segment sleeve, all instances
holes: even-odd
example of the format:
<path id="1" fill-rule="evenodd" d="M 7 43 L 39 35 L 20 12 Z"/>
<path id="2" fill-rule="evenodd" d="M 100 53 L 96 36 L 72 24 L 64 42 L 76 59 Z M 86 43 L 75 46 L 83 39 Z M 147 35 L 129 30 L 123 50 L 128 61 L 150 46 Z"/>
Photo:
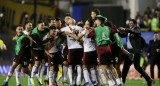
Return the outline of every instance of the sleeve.
<path id="1" fill-rule="evenodd" d="M 27 38 L 23 38 L 21 41 L 21 46 L 20 51 L 18 56 L 20 59 L 23 55 L 25 51 L 25 49 L 28 45 L 29 48 L 30 40 Z"/>
<path id="2" fill-rule="evenodd" d="M 148 49 L 148 53 L 151 53 L 151 42 L 153 41 L 150 40 Z"/>
<path id="3" fill-rule="evenodd" d="M 87 38 L 91 38 L 95 37 L 95 30 L 93 29 L 87 36 Z"/>
<path id="4" fill-rule="evenodd" d="M 37 34 L 33 34 L 32 37 L 32 39 L 37 43 L 35 44 L 41 45 L 47 42 L 53 38 L 48 38 L 42 41 L 40 39 L 38 35 Z"/>
<path id="5" fill-rule="evenodd" d="M 128 29 L 124 30 L 128 33 L 137 34 L 135 35 L 140 35 L 141 32 L 139 28 L 137 26 L 134 30 L 130 29 Z"/>
<path id="6" fill-rule="evenodd" d="M 81 32 L 82 34 L 86 34 L 86 29 Z"/>
<path id="7" fill-rule="evenodd" d="M 114 28 L 109 28 L 110 30 L 110 34 L 114 34 L 118 32 L 118 30 Z"/>

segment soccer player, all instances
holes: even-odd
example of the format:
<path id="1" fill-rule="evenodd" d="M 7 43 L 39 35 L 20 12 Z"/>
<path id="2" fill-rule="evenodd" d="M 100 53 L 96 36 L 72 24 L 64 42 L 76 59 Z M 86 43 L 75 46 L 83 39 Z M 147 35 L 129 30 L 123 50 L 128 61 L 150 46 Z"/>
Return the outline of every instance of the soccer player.
<path id="1" fill-rule="evenodd" d="M 41 85 L 42 84 L 43 84 L 42 76 L 43 76 L 45 69 L 45 65 L 44 46 L 43 44 L 53 39 L 51 38 L 49 38 L 45 40 L 43 40 L 43 37 L 48 33 L 48 29 L 46 28 L 44 28 L 44 23 L 41 19 L 38 23 L 37 27 L 33 29 L 31 33 L 30 32 L 31 37 L 33 40 L 34 41 L 32 47 L 33 45 L 33 51 L 35 63 L 33 67 L 32 68 L 31 77 L 30 81 L 31 79 L 31 84 L 34 85 L 35 85 L 34 78 L 33 80 L 35 73 L 36 75 L 39 66 L 41 65 L 40 76 L 39 80 Z"/>
<path id="2" fill-rule="evenodd" d="M 95 22 L 97 27 L 88 34 L 88 37 L 95 37 L 96 41 L 96 46 L 98 55 L 99 63 L 103 71 L 103 73 L 108 80 L 108 82 L 109 86 L 111 85 L 112 86 L 113 84 L 109 77 L 106 74 L 106 70 L 107 68 L 111 70 L 112 74 L 114 75 L 116 79 L 117 85 L 120 85 L 120 79 L 119 81 L 117 73 L 111 62 L 112 58 L 111 57 L 111 51 L 110 46 L 111 42 L 110 38 L 110 34 L 112 34 L 116 32 L 116 29 L 115 31 L 110 29 L 108 28 L 110 27 L 104 26 L 105 18 L 101 16 L 97 16 Z"/>
<path id="3" fill-rule="evenodd" d="M 76 85 L 79 85 L 77 86 L 81 85 L 81 63 L 83 55 L 83 52 L 82 45 L 79 44 L 79 42 L 77 42 L 74 38 L 69 36 L 66 34 L 67 36 L 67 43 L 69 51 L 68 52 L 68 61 L 69 65 L 68 70 L 69 75 L 70 83 L 71 86 L 76 84 L 75 83 L 75 82 L 72 77 L 72 71 L 73 73 L 72 69 L 72 65 L 74 70 L 75 69 L 74 66 L 76 66 L 77 70 L 77 74 Z M 82 29 L 81 27 L 77 26 L 75 26 L 75 20 L 71 18 L 69 21 L 69 26 L 67 27 L 62 28 L 61 31 L 64 32 L 74 33 L 78 36 L 80 33 Z"/>
<path id="4" fill-rule="evenodd" d="M 89 22 L 88 19 L 85 23 L 84 30 L 77 36 L 74 34 L 70 34 L 68 35 L 74 38 L 78 41 L 82 39 L 83 39 L 84 52 L 83 57 L 83 61 L 82 65 L 84 77 L 85 81 L 86 81 L 85 86 L 96 85 L 98 84 L 96 77 L 96 72 L 94 68 L 95 65 L 97 65 L 97 55 L 95 43 L 93 38 L 87 38 L 88 33 L 94 28 L 89 27 L 92 26 Z M 89 76 L 90 76 L 87 68 L 90 67 L 90 69 L 89 69 L 91 73 L 92 83 L 91 81 Z"/>
<path id="5" fill-rule="evenodd" d="M 17 34 L 16 36 L 16 40 L 17 44 L 15 46 L 15 51 L 16 55 L 13 62 L 12 66 L 9 72 L 8 71 L 8 75 L 5 81 L 2 85 L 3 86 L 8 86 L 8 82 L 11 77 L 13 74 L 15 68 L 20 64 L 22 65 L 22 68 L 23 72 L 30 76 L 30 72 L 28 68 L 29 60 L 31 55 L 30 48 L 30 41 L 28 37 L 22 32 L 23 28 L 22 26 L 18 26 L 16 29 Z M 16 86 L 21 86 L 20 84 Z"/>

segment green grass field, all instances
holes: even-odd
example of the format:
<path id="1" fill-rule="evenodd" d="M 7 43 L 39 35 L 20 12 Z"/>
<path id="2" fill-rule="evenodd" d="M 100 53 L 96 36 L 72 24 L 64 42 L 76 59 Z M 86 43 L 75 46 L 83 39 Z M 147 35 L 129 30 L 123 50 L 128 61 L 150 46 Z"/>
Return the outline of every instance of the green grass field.
<path id="1" fill-rule="evenodd" d="M 125 86 L 147 86 L 147 82 L 143 79 L 127 79 Z M 27 86 L 28 81 L 28 77 L 26 76 L 21 76 L 20 78 L 20 82 L 22 86 Z M 12 76 L 12 77 L 9 82 L 8 86 L 16 86 L 16 81 L 15 76 Z M 6 75 L 0 75 L 0 85 L 3 83 L 6 78 Z M 151 86 L 160 86 L 159 81 L 157 78 L 155 81 L 156 83 L 153 85 Z M 64 86 L 69 86 L 67 84 Z M 44 84 L 43 86 L 45 86 Z M 60 85 L 59 84 L 59 86 L 60 86 Z"/>

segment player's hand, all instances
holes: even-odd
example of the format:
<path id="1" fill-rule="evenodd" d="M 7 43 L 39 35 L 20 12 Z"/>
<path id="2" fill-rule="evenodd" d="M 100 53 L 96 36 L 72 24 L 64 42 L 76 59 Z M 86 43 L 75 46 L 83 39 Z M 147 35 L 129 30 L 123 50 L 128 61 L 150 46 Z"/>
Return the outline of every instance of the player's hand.
<path id="1" fill-rule="evenodd" d="M 160 49 L 156 49 L 157 52 L 160 52 Z"/>
<path id="2" fill-rule="evenodd" d="M 71 34 L 67 31 L 65 31 L 65 34 L 67 35 Z"/>
<path id="3" fill-rule="evenodd" d="M 125 28 L 121 27 L 119 27 L 119 29 L 125 31 L 123 30 L 127 30 Z"/>
<path id="4" fill-rule="evenodd" d="M 149 53 L 146 55 L 150 56 L 150 53 Z"/>
<path id="5" fill-rule="evenodd" d="M 51 54 L 49 56 L 52 58 L 55 56 Z"/>

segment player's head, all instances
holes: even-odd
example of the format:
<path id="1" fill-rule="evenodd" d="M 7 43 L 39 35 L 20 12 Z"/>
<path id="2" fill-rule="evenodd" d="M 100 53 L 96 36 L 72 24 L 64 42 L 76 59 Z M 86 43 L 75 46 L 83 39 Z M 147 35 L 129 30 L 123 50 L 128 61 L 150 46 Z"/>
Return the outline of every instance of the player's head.
<path id="1" fill-rule="evenodd" d="M 40 31 L 44 31 L 44 25 L 45 27 L 44 21 L 40 20 L 38 23 L 38 30 Z"/>
<path id="2" fill-rule="evenodd" d="M 90 24 L 89 20 L 86 20 L 84 27 L 87 28 L 91 27 Z"/>
<path id="3" fill-rule="evenodd" d="M 154 32 L 153 38 L 154 40 L 158 40 L 159 36 L 158 32 Z"/>
<path id="4" fill-rule="evenodd" d="M 49 33 L 52 37 L 53 36 L 57 34 L 56 29 L 56 27 L 52 25 L 52 26 L 49 27 Z"/>
<path id="5" fill-rule="evenodd" d="M 69 22 L 68 22 L 71 17 L 71 14 L 70 13 L 66 13 L 65 18 L 64 20 L 66 24 L 69 24 Z"/>
<path id="6" fill-rule="evenodd" d="M 101 17 L 95 17 L 95 22 L 97 26 L 102 26 L 104 24 L 105 20 L 105 18 Z"/>
<path id="7" fill-rule="evenodd" d="M 72 18 L 70 18 L 68 22 L 69 22 L 69 25 L 75 25 L 76 21 Z"/>
<path id="8" fill-rule="evenodd" d="M 49 27 L 53 25 L 55 25 L 55 18 L 49 18 L 48 21 Z"/>
<path id="9" fill-rule="evenodd" d="M 94 18 L 98 15 L 100 15 L 100 10 L 98 9 L 94 9 L 91 11 L 91 15 L 92 19 L 96 19 Z"/>
<path id="10" fill-rule="evenodd" d="M 60 18 L 56 17 L 58 18 L 55 18 L 55 27 L 58 29 L 60 29 L 62 23 L 61 22 Z"/>
<path id="11" fill-rule="evenodd" d="M 32 29 L 32 24 L 31 20 L 28 20 L 25 25 L 25 30 L 31 31 L 33 28 Z"/>
<path id="12" fill-rule="evenodd" d="M 83 21 L 82 20 L 78 20 L 76 23 L 77 26 L 83 27 Z"/>
<path id="13" fill-rule="evenodd" d="M 137 26 L 137 21 L 134 19 L 130 19 L 129 22 L 129 27 L 130 29 Z"/>
<path id="14" fill-rule="evenodd" d="M 22 35 L 23 33 L 23 26 L 19 25 L 18 25 L 16 29 L 17 35 Z"/>

